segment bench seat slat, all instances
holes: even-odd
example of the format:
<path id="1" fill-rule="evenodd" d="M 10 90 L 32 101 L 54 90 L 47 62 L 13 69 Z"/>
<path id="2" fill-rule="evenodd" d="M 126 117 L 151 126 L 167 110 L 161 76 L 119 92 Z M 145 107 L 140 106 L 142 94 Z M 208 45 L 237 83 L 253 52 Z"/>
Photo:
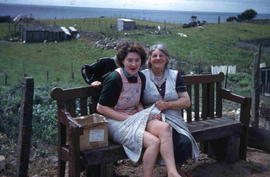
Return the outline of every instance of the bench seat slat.
<path id="1" fill-rule="evenodd" d="M 241 127 L 241 123 L 240 122 L 230 118 L 224 117 L 220 118 L 216 118 L 202 121 L 198 121 L 192 122 L 188 124 L 188 127 L 196 141 L 204 141 L 221 138 L 229 136 L 236 134 L 240 134 Z"/>

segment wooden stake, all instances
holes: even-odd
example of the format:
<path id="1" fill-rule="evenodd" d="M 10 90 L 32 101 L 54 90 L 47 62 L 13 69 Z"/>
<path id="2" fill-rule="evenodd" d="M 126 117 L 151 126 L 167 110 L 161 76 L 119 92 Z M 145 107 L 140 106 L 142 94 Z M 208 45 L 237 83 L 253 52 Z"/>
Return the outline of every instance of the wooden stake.
<path id="1" fill-rule="evenodd" d="M 260 87 L 261 83 L 260 74 L 260 66 L 261 54 L 262 44 L 260 44 L 258 53 L 255 55 L 253 64 L 252 75 L 252 95 L 251 93 L 252 100 L 251 111 L 252 109 L 251 124 L 254 127 L 259 127 L 259 112 L 260 94 Z"/>
<path id="2" fill-rule="evenodd" d="M 8 85 L 8 76 L 5 72 L 4 75 L 4 85 Z"/>
<path id="3" fill-rule="evenodd" d="M 20 118 L 21 116 L 19 128 L 18 147 L 17 145 L 18 154 L 16 167 L 17 171 L 16 176 L 19 177 L 28 177 L 28 169 L 29 157 L 31 145 L 32 125 L 33 100 L 34 90 L 34 82 L 33 78 L 32 78 L 26 77 L 28 78 L 24 78 L 23 89 L 22 96 L 21 109 Z"/>

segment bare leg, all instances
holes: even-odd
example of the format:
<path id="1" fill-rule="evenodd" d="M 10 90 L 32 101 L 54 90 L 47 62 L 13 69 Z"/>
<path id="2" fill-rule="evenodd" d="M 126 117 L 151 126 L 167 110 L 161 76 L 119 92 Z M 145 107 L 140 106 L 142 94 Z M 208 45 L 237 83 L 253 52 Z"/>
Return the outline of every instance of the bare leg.
<path id="1" fill-rule="evenodd" d="M 156 159 L 158 155 L 160 146 L 160 142 L 158 138 L 158 137 L 155 136 L 146 131 L 144 133 L 143 140 L 143 144 L 145 148 L 145 151 L 143 155 L 143 171 L 144 177 L 152 177 L 153 172 Z"/>
<path id="2" fill-rule="evenodd" d="M 149 121 L 147 128 L 148 131 L 154 135 L 158 136 L 158 139 L 159 137 L 161 143 L 160 146 L 160 152 L 162 157 L 165 162 L 167 170 L 168 176 L 169 177 L 180 177 L 179 173 L 177 171 L 175 163 L 173 147 L 172 134 L 170 126 L 167 123 L 156 120 L 152 121 Z"/>

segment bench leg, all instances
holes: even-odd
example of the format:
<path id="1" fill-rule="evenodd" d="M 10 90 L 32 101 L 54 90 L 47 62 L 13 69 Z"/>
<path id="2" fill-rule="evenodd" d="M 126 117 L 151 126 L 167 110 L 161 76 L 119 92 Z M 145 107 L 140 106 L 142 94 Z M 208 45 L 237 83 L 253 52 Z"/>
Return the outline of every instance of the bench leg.
<path id="1" fill-rule="evenodd" d="M 66 162 L 62 160 L 61 161 L 59 157 L 58 162 L 58 173 L 57 171 L 58 175 L 56 176 L 61 177 L 65 177 L 65 173 L 66 167 L 65 169 L 66 163 Z"/>
<path id="2" fill-rule="evenodd" d="M 94 165 L 96 166 L 91 166 L 87 167 L 86 172 L 86 176 L 89 177 L 100 177 L 101 166 L 99 165 Z"/>
<path id="3" fill-rule="evenodd" d="M 113 165 L 112 163 L 110 164 L 103 164 L 99 165 L 91 166 L 86 169 L 86 176 L 89 177 L 112 177 L 113 175 Z"/>
<path id="4" fill-rule="evenodd" d="M 239 154 L 240 141 L 240 137 L 239 135 L 236 135 L 232 136 L 220 139 L 209 141 L 208 146 L 208 155 L 219 161 L 223 161 L 228 163 L 232 163 L 237 161 L 240 159 Z"/>

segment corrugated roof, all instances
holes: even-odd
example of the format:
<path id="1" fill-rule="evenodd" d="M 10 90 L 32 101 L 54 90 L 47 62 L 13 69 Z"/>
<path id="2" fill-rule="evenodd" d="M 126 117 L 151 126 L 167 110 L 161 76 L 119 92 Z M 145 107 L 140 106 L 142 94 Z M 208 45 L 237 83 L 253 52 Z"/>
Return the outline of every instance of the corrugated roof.
<path id="1" fill-rule="evenodd" d="M 69 29 L 69 30 L 73 32 L 76 32 L 77 30 L 75 27 L 71 26 L 67 28 Z"/>
<path id="2" fill-rule="evenodd" d="M 71 35 L 70 31 L 65 27 L 60 27 L 63 32 L 67 35 Z"/>
<path id="3" fill-rule="evenodd" d="M 43 26 L 25 26 L 22 28 L 26 31 L 49 31 L 56 32 L 60 32 L 62 31 L 60 27 Z"/>

